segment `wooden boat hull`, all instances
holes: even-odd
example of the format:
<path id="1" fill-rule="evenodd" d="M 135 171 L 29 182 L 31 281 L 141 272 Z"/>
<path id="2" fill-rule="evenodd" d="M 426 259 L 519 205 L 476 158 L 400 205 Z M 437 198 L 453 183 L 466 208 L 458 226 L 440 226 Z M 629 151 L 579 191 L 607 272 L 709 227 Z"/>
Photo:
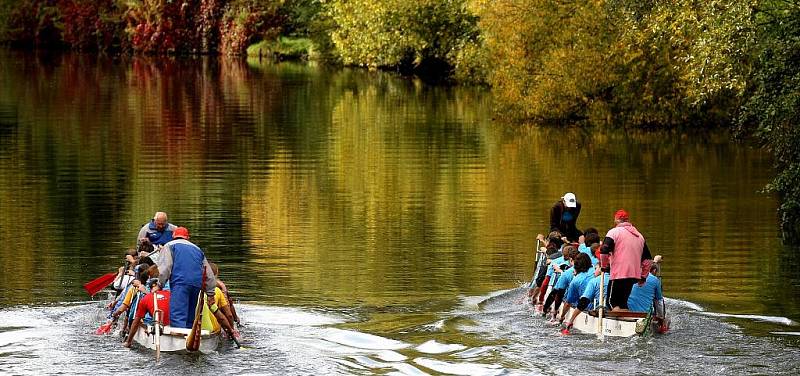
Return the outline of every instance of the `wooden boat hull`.
<path id="1" fill-rule="evenodd" d="M 647 318 L 641 317 L 604 317 L 602 327 L 603 335 L 614 337 L 629 337 L 641 335 L 642 329 L 646 324 Z M 581 332 L 589 334 L 598 334 L 598 317 L 590 315 L 585 312 L 580 312 L 573 322 L 573 329 L 577 329 Z M 651 333 L 657 332 L 651 328 Z M 637 331 L 637 324 L 639 328 Z"/>
<path id="2" fill-rule="evenodd" d="M 163 330 L 159 339 L 161 352 L 173 353 L 186 352 L 186 339 L 191 329 L 177 328 L 166 326 Z M 141 325 L 138 329 L 133 339 L 140 345 L 144 347 L 152 350 L 156 349 L 154 330 L 153 325 Z M 220 332 L 209 332 L 205 330 L 201 331 L 200 353 L 210 353 L 216 350 L 220 342 Z"/>

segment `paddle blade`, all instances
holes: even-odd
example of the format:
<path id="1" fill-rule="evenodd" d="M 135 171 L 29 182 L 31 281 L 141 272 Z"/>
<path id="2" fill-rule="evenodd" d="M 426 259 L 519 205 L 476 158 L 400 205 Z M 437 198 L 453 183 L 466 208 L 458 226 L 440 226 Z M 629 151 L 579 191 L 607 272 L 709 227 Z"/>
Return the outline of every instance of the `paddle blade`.
<path id="1" fill-rule="evenodd" d="M 111 272 L 95 279 L 83 285 L 84 288 L 89 295 L 93 296 L 113 282 L 115 278 L 117 273 Z"/>
<path id="2" fill-rule="evenodd" d="M 195 317 L 193 323 L 191 330 L 189 334 L 186 338 L 186 350 L 190 352 L 194 352 L 199 350 L 200 344 L 202 325 L 202 315 L 204 302 L 202 290 L 198 298 L 198 303 L 196 307 Z"/>
<path id="3" fill-rule="evenodd" d="M 99 327 L 96 331 L 95 334 L 100 335 L 106 334 L 110 332 L 111 331 L 112 323 L 113 322 L 107 322 Z"/>
<path id="4" fill-rule="evenodd" d="M 664 319 L 659 323 L 658 328 L 657 330 L 659 334 L 665 334 L 669 331 L 669 327 L 670 323 L 668 319 Z"/>

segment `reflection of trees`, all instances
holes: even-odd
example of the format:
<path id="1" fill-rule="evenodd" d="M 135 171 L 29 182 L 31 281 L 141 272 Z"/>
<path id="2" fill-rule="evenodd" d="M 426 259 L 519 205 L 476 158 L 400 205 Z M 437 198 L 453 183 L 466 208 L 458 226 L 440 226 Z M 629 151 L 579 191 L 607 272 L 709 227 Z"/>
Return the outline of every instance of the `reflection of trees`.
<path id="1" fill-rule="evenodd" d="M 288 111 L 305 116 L 300 123 L 313 128 L 294 135 L 297 146 L 273 159 L 267 173 L 252 170 L 247 200 L 249 228 L 258 257 L 265 263 L 276 265 L 312 264 L 311 270 L 285 276 L 279 283 L 288 283 L 302 290 L 323 291 L 334 299 L 346 297 L 373 298 L 378 288 L 379 296 L 400 291 L 430 292 L 430 285 L 459 286 L 460 266 L 468 255 L 469 234 L 475 225 L 474 207 L 460 199 L 464 194 L 485 202 L 481 187 L 474 184 L 483 180 L 479 161 L 474 171 L 461 172 L 459 159 L 480 159 L 483 147 L 479 127 L 466 123 L 480 118 L 478 101 L 456 92 L 460 89 L 426 88 L 414 82 L 393 79 L 384 74 L 344 71 L 327 77 L 308 81 L 307 77 L 297 77 L 298 93 L 309 93 L 309 97 L 298 102 L 312 106 L 304 111 Z M 283 124 L 295 125 L 291 118 Z M 350 265 L 360 265 L 355 271 Z"/>
<path id="2" fill-rule="evenodd" d="M 1 284 L 8 286 L 10 299 L 29 299 L 27 289 L 41 285 L 45 294 L 54 294 L 62 280 L 85 282 L 117 266 L 120 253 L 131 243 L 136 229 L 159 208 L 168 211 L 173 222 L 187 226 L 211 259 L 222 263 L 225 278 L 245 299 L 344 306 L 365 305 L 383 313 L 388 325 L 391 315 L 421 303 L 448 306 L 457 294 L 482 294 L 530 277 L 535 233 L 546 231 L 548 209 L 567 190 L 575 191 L 584 205 L 579 225 L 608 229 L 612 211 L 625 206 L 657 252 L 667 255 L 667 291 L 679 289 L 681 296 L 722 303 L 735 293 L 737 301 L 757 306 L 759 291 L 773 282 L 761 280 L 763 261 L 779 259 L 773 202 L 753 194 L 770 176 L 768 161 L 759 152 L 727 144 L 726 136 L 632 133 L 510 127 L 488 122 L 489 102 L 483 93 L 460 87 L 431 87 L 383 73 L 344 70 L 332 72 L 304 65 L 231 61 L 217 58 L 108 60 L 79 54 L 37 58 L 13 54 L 0 68 L 0 244 L 14 244 L 0 249 Z"/>

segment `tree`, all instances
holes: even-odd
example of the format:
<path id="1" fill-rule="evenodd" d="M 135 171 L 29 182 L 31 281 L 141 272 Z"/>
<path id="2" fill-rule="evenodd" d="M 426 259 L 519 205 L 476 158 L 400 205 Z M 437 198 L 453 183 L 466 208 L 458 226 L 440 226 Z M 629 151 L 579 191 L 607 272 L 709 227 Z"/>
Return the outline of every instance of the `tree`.
<path id="1" fill-rule="evenodd" d="M 758 13 L 760 50 L 753 74 L 751 91 L 742 109 L 738 124 L 739 135 L 754 135 L 773 154 L 777 176 L 766 186 L 766 191 L 776 193 L 780 199 L 779 214 L 785 240 L 794 243 L 800 242 L 800 125 L 800 53 L 800 2 L 786 0 L 765 3 Z"/>
<path id="2" fill-rule="evenodd" d="M 331 40 L 343 63 L 349 65 L 356 65 L 374 68 L 394 68 L 410 71 L 430 70 L 435 74 L 449 75 L 456 64 L 460 47 L 478 40 L 477 18 L 467 10 L 464 0 L 441 1 L 437 0 L 404 1 L 400 0 L 374 1 L 370 0 L 333 0 L 325 3 L 325 15 L 332 21 Z"/>

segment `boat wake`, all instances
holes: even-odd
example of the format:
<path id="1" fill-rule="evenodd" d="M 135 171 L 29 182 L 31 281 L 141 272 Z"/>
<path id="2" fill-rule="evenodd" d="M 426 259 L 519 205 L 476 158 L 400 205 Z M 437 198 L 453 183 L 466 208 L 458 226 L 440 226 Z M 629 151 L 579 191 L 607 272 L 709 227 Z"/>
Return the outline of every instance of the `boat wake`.
<path id="1" fill-rule="evenodd" d="M 661 374 L 664 369 L 673 369 L 675 364 L 681 364 L 688 369 L 703 370 L 703 373 L 748 374 L 755 368 L 765 367 L 778 372 L 789 371 L 798 365 L 799 350 L 792 346 L 783 345 L 773 339 L 779 337 L 796 338 L 800 332 L 772 332 L 772 336 L 742 335 L 742 328 L 723 319 L 731 318 L 748 320 L 775 325 L 798 325 L 793 321 L 784 317 L 709 312 L 694 302 L 671 298 L 664 299 L 671 322 L 671 330 L 665 335 L 624 338 L 606 338 L 601 342 L 596 336 L 578 334 L 563 336 L 559 334 L 559 328 L 536 316 L 529 303 L 521 304 L 528 291 L 527 284 L 514 289 L 497 291 L 478 296 L 465 296 L 437 326 L 474 334 L 489 341 L 495 340 L 502 344 L 494 349 L 503 354 L 502 364 L 515 364 L 514 368 L 526 369 L 529 373 L 564 374 L 588 373 L 593 374 L 618 373 Z M 552 354 L 569 354 L 571 362 L 552 364 Z M 649 364 L 647 369 L 640 368 L 642 364 Z M 613 371 L 608 365 L 613 363 Z"/>
<path id="2" fill-rule="evenodd" d="M 744 319 L 762 322 L 770 323 L 779 324 L 787 326 L 794 326 L 798 324 L 794 321 L 786 317 L 770 316 L 761 315 L 741 314 L 729 314 L 723 313 L 709 312 L 701 311 L 700 314 L 713 317 L 731 318 Z"/>

